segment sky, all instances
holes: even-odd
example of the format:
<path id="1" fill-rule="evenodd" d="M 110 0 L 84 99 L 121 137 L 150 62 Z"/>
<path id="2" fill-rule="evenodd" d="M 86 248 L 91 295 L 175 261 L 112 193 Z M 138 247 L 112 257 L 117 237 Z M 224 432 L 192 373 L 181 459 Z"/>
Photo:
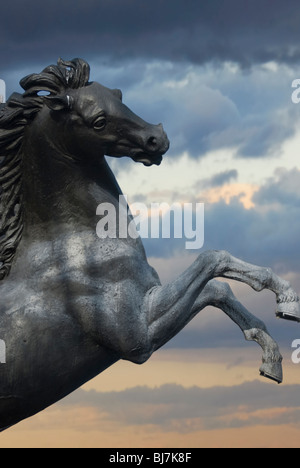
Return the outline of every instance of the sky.
<path id="1" fill-rule="evenodd" d="M 208 1 L 196 0 L 45 0 L 42 5 L 34 0 L 10 0 L 1 14 L 0 43 L 0 79 L 5 80 L 7 97 L 15 91 L 22 92 L 18 81 L 29 73 L 38 72 L 58 59 L 84 58 L 91 65 L 91 79 L 109 87 L 122 89 L 124 102 L 136 113 L 149 122 L 163 123 L 172 144 L 161 166 L 147 168 L 128 159 L 108 160 L 129 203 L 205 203 L 205 242 L 201 250 L 186 250 L 184 239 L 144 239 L 148 260 L 157 270 L 164 284 L 173 280 L 190 265 L 200 252 L 210 249 L 224 249 L 248 262 L 269 267 L 284 278 L 300 293 L 300 105 L 294 80 L 300 79 L 300 4 L 295 0 L 212 0 Z M 275 297 L 269 292 L 256 293 L 244 285 L 231 282 L 231 286 L 239 299 L 249 310 L 263 320 L 278 343 L 284 358 L 284 382 L 279 386 L 260 377 L 261 351 L 254 343 L 246 342 L 237 327 L 219 310 L 208 308 L 200 314 L 176 337 L 142 366 L 121 361 L 57 404 L 1 434 L 0 447 L 268 447 L 300 447 L 300 365 L 292 362 L 292 342 L 300 337 L 300 325 L 275 319 Z"/>

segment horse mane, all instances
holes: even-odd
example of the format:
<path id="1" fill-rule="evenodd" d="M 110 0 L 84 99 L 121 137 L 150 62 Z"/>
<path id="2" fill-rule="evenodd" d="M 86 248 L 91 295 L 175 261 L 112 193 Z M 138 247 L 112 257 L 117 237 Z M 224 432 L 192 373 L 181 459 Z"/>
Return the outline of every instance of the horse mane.
<path id="1" fill-rule="evenodd" d="M 49 97 L 58 95 L 69 88 L 76 89 L 83 87 L 89 82 L 90 68 L 87 62 L 81 59 L 75 59 L 71 61 L 65 61 L 59 59 L 57 65 L 50 65 L 39 74 L 32 74 L 27 76 L 20 81 L 21 86 L 26 92 L 22 94 L 14 92 L 5 104 L 0 105 L 0 281 L 9 275 L 14 257 L 22 237 L 24 222 L 22 196 L 22 167 L 23 155 L 22 148 L 26 126 L 31 123 L 44 104 L 44 97 L 38 94 L 47 92 Z"/>

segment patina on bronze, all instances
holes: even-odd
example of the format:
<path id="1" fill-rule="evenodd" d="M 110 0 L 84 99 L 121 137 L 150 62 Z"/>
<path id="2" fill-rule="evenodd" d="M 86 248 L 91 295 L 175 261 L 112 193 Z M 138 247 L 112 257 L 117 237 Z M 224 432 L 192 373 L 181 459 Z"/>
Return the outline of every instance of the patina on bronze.
<path id="1" fill-rule="evenodd" d="M 98 238 L 96 234 L 97 206 L 103 202 L 113 203 L 117 211 L 121 190 L 105 159 L 105 155 L 116 157 L 128 156 L 146 166 L 161 163 L 163 154 L 169 149 L 169 142 L 161 124 L 150 125 L 130 111 L 122 102 L 121 92 L 89 81 L 89 65 L 81 58 L 68 62 L 59 60 L 58 64 L 47 67 L 42 73 L 30 75 L 20 81 L 25 93 L 14 93 L 0 110 L 0 184 L 1 188 L 0 263 L 0 339 L 6 343 L 6 363 L 0 365 L 0 426 L 2 430 L 40 411 L 64 397 L 120 359 L 141 364 L 174 336 L 197 314 L 208 305 L 219 307 L 241 328 L 246 339 L 257 341 L 264 351 L 261 374 L 278 382 L 282 380 L 281 356 L 276 343 L 270 336 L 263 322 L 249 313 L 238 301 L 227 284 L 213 279 L 219 277 L 242 281 L 257 291 L 268 289 L 275 293 L 278 305 L 277 314 L 282 317 L 299 321 L 299 299 L 287 282 L 279 278 L 269 269 L 248 264 L 223 251 L 202 252 L 190 268 L 171 284 L 162 286 L 156 272 L 150 267 L 140 238 Z M 133 220 L 128 212 L 128 223 Z"/>

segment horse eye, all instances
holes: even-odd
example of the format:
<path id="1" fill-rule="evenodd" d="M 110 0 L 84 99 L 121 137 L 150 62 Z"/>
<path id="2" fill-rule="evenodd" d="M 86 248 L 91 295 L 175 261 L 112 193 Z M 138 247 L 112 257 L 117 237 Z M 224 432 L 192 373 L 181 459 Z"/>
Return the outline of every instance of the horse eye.
<path id="1" fill-rule="evenodd" d="M 106 124 L 106 120 L 104 116 L 100 116 L 102 117 L 98 117 L 93 123 L 93 126 L 95 130 L 103 130 L 105 128 Z"/>

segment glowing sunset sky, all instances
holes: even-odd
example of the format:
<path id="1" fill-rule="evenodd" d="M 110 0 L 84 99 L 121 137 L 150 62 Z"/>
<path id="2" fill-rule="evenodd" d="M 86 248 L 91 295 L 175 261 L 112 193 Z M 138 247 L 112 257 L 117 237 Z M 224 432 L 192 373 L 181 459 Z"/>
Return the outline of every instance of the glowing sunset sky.
<path id="1" fill-rule="evenodd" d="M 300 106 L 291 101 L 293 80 L 300 77 L 300 4 L 295 0 L 245 0 L 205 1 L 184 0 L 81 0 L 45 1 L 42 5 L 34 0 L 10 0 L 2 14 L 0 31 L 1 79 L 6 81 L 7 95 L 20 90 L 18 82 L 26 74 L 40 71 L 61 56 L 66 60 L 81 56 L 91 64 L 91 80 L 123 90 L 123 100 L 133 111 L 149 122 L 163 122 L 172 145 L 160 167 L 146 168 L 127 159 L 109 161 L 129 202 L 205 203 L 205 243 L 202 250 L 225 249 L 248 262 L 271 267 L 300 293 Z M 284 358 L 284 383 L 279 386 L 260 377 L 261 351 L 254 343 L 245 342 L 240 330 L 220 311 L 210 308 L 203 312 L 180 334 L 142 366 L 120 362 L 56 405 L 0 434 L 0 447 L 300 447 L 300 366 L 291 362 L 292 340 L 300 338 L 300 325 L 275 319 L 275 298 L 268 292 L 256 293 L 243 285 L 231 283 L 234 291 L 245 306 L 264 321 L 279 345 Z M 150 263 L 157 269 L 163 283 L 171 281 L 190 265 L 199 252 L 186 250 L 181 239 L 147 239 L 145 245 Z"/>

